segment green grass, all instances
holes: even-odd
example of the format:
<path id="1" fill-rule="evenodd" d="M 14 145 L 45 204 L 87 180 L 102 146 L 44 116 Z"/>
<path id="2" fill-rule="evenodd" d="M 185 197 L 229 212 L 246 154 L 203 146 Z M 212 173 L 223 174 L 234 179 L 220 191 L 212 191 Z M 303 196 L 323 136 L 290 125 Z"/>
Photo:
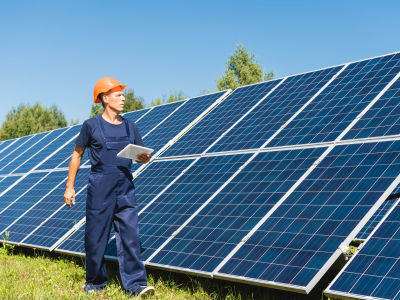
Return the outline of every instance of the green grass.
<path id="1" fill-rule="evenodd" d="M 35 249 L 16 248 L 11 255 L 12 249 L 1 248 L 0 253 L 0 299 L 128 299 L 123 289 L 119 275 L 117 262 L 107 262 L 107 269 L 109 282 L 105 290 L 91 295 L 86 295 L 83 289 L 85 281 L 85 262 L 84 258 L 39 251 Z M 183 299 L 242 300 L 259 299 L 263 300 L 304 299 L 322 299 L 322 292 L 334 275 L 322 279 L 309 295 L 305 295 L 261 287 L 214 279 L 210 279 L 147 268 L 149 285 L 153 285 L 156 290 L 155 296 L 150 299 L 170 299 L 179 300 Z"/>

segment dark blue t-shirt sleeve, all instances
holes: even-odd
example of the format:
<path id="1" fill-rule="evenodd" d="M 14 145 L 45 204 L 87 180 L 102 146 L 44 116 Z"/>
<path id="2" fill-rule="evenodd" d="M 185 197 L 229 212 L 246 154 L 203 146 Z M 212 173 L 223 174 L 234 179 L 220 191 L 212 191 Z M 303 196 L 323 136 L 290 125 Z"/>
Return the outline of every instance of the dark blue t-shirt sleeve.
<path id="1" fill-rule="evenodd" d="M 85 121 L 82 126 L 80 133 L 75 142 L 75 144 L 85 148 L 89 146 L 91 131 L 91 129 L 87 121 Z"/>
<path id="2" fill-rule="evenodd" d="M 145 147 L 144 146 L 144 144 L 142 140 L 141 136 L 137 127 L 135 123 L 133 123 L 133 129 L 135 138 L 134 143 L 136 145 Z"/>

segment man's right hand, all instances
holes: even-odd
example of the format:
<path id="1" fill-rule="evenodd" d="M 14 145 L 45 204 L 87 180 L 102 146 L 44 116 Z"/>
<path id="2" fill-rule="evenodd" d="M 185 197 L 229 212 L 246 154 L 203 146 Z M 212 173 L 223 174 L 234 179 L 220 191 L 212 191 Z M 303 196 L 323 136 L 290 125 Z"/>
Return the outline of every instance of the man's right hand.
<path id="1" fill-rule="evenodd" d="M 75 192 L 74 188 L 71 188 L 67 187 L 65 192 L 64 195 L 64 200 L 66 204 L 70 209 L 71 207 L 71 201 L 72 199 L 72 204 L 75 205 Z"/>

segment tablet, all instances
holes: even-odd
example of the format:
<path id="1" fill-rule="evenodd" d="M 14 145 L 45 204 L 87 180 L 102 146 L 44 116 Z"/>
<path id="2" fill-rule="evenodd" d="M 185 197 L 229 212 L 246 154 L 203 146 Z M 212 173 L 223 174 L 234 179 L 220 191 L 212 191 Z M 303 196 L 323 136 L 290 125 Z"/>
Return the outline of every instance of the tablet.
<path id="1" fill-rule="evenodd" d="M 132 144 L 129 144 L 122 150 L 116 155 L 118 156 L 128 158 L 134 160 L 138 160 L 137 155 L 140 154 L 145 153 L 150 154 L 155 150 L 148 148 Z"/>

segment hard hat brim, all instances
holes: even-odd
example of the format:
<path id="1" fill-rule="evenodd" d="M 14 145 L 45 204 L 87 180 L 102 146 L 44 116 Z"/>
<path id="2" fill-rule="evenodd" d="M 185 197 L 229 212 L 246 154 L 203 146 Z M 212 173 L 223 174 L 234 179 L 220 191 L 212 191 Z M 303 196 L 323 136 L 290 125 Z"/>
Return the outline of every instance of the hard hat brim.
<path id="1" fill-rule="evenodd" d="M 105 93 L 116 87 L 120 86 L 123 91 L 126 87 L 126 85 L 117 85 L 111 88 L 106 89 L 108 90 L 100 90 L 98 94 L 98 95 L 102 93 Z M 95 98 L 94 98 L 93 102 L 96 103 L 101 103 L 100 98 L 99 100 L 98 96 Z"/>

